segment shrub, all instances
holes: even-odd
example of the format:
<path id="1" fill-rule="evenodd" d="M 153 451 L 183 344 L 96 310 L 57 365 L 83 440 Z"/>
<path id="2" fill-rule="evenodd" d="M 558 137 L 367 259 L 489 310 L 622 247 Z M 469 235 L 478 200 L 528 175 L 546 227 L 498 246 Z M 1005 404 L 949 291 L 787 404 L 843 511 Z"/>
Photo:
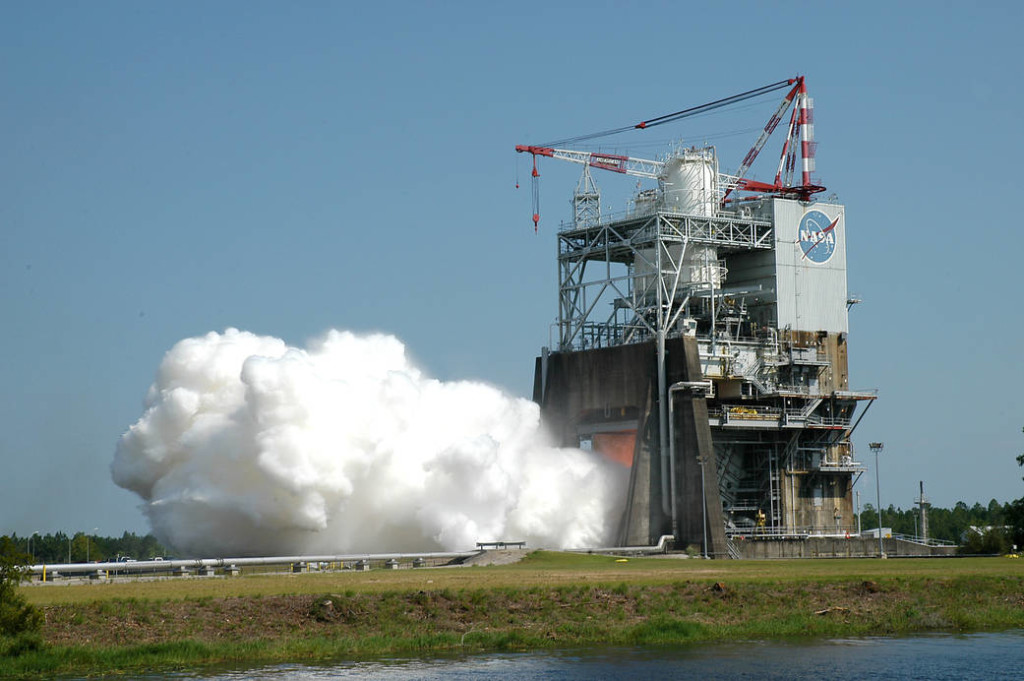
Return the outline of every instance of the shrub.
<path id="1" fill-rule="evenodd" d="M 22 594 L 18 593 L 17 588 L 21 581 L 27 577 L 26 567 L 29 563 L 31 557 L 21 552 L 8 536 L 0 537 L 0 635 L 4 640 L 1 647 L 8 650 L 8 654 L 15 654 L 38 645 L 36 635 L 42 624 L 42 615 L 27 602 Z M 12 639 L 18 643 L 13 645 Z"/>
<path id="2" fill-rule="evenodd" d="M 961 545 L 958 549 L 958 553 L 962 555 L 980 555 L 1005 553 L 1009 547 L 1009 543 L 1006 529 L 1001 527 L 989 527 L 976 532 L 973 528 L 967 532 Z"/>

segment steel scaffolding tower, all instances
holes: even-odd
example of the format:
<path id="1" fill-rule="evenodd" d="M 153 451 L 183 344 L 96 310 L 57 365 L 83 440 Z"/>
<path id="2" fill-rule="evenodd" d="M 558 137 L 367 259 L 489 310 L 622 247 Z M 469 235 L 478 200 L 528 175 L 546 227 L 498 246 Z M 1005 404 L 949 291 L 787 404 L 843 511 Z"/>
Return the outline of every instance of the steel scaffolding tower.
<path id="1" fill-rule="evenodd" d="M 677 328 L 691 298 L 711 300 L 714 295 L 714 282 L 723 280 L 722 264 L 716 260 L 685 272 L 687 251 L 695 245 L 715 246 L 719 252 L 774 249 L 774 237 L 771 221 L 736 215 L 701 217 L 656 210 L 647 214 L 633 214 L 619 219 L 568 228 L 558 233 L 559 291 L 559 350 L 566 351 L 646 341 Z M 602 318 L 598 307 L 602 302 L 611 306 L 611 313 Z"/>

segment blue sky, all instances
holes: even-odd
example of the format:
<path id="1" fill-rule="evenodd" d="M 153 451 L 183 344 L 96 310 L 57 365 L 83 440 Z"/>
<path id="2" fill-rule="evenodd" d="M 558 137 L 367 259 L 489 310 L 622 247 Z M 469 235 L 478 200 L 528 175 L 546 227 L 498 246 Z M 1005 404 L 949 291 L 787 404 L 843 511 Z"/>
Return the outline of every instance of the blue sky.
<path id="1" fill-rule="evenodd" d="M 618 3 L 225 3 L 13 2 L 0 6 L 0 316 L 0 460 L 4 462 L 0 531 L 147 531 L 135 498 L 110 482 L 109 467 L 117 437 L 142 413 L 142 400 L 163 354 L 179 339 L 232 326 L 302 344 L 329 328 L 395 333 L 426 370 L 442 379 L 479 379 L 528 397 L 534 361 L 556 311 L 555 226 L 565 218 L 577 168 L 543 165 L 541 233 L 531 229 L 527 158 L 515 158 L 514 146 L 625 125 L 803 73 L 815 102 L 819 179 L 847 205 L 850 291 L 865 300 L 851 312 L 851 387 L 879 389 L 881 396 L 854 436 L 861 459 L 871 464 L 866 442 L 883 440 L 882 505 L 910 506 L 920 479 L 936 505 L 1021 497 L 1024 487 L 1014 456 L 1024 450 L 1022 323 L 1018 282 L 1024 230 L 1017 224 L 1023 69 L 1017 45 L 1024 12 L 1016 2 L 938 7 L 933 3 L 732 3 L 692 8 L 678 2 Z M 724 168 L 735 168 L 776 104 L 773 96 L 727 117 L 698 119 L 679 128 L 602 147 L 655 156 L 671 136 L 717 144 Z M 778 151 L 771 143 L 754 171 L 770 176 Z M 614 202 L 617 178 L 595 177 Z M 873 503 L 873 479 L 857 485 Z"/>

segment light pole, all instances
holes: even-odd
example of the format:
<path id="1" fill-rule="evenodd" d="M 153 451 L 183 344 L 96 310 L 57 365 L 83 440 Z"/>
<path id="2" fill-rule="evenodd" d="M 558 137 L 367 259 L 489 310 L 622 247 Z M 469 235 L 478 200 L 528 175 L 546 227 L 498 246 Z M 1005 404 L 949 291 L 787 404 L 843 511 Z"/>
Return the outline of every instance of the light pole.
<path id="1" fill-rule="evenodd" d="M 33 539 L 35 535 L 39 534 L 38 529 L 30 535 L 29 540 L 29 551 L 31 558 L 32 563 L 34 564 L 35 560 L 33 546 Z"/>
<path id="2" fill-rule="evenodd" d="M 868 447 L 873 451 L 875 456 L 876 486 L 876 502 L 878 505 L 877 511 L 878 517 L 878 537 L 880 558 L 886 558 L 884 551 L 882 537 L 882 509 L 880 499 L 880 487 L 879 464 L 878 454 L 884 449 L 884 443 L 880 442 L 871 442 Z"/>
<path id="3" fill-rule="evenodd" d="M 709 558 L 707 550 L 707 510 L 706 503 L 705 480 L 704 466 L 705 460 L 703 456 L 698 456 L 697 460 L 701 468 L 701 492 L 703 515 L 703 558 L 708 559 Z"/>

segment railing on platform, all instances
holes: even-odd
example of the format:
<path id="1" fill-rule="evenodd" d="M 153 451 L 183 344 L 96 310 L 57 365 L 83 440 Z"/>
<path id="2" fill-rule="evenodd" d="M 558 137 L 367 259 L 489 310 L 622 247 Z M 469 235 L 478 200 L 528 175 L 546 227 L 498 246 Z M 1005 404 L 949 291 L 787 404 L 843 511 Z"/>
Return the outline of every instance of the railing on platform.
<path id="1" fill-rule="evenodd" d="M 822 538 L 843 539 L 877 539 L 877 534 L 873 534 L 868 531 L 858 534 L 855 526 L 840 525 L 839 527 L 808 526 L 795 528 L 775 527 L 726 527 L 725 532 L 728 539 L 738 538 L 749 539 L 766 539 L 770 540 Z M 894 539 L 925 546 L 942 547 L 956 547 L 957 543 L 946 540 L 932 538 L 924 539 L 920 537 L 898 533 L 886 533 L 883 539 Z"/>
<path id="2" fill-rule="evenodd" d="M 780 527 L 726 527 L 725 532 L 728 537 L 742 537 L 746 539 L 805 539 L 814 537 L 851 539 L 859 537 L 854 526 L 841 525 L 837 527 L 833 525 L 828 527 L 822 526 L 799 526 L 794 528 Z"/>
<path id="3" fill-rule="evenodd" d="M 955 542 L 932 538 L 925 539 L 917 536 L 908 535 L 897 533 L 893 533 L 890 537 L 913 543 L 930 546 L 954 547 L 959 545 Z"/>

